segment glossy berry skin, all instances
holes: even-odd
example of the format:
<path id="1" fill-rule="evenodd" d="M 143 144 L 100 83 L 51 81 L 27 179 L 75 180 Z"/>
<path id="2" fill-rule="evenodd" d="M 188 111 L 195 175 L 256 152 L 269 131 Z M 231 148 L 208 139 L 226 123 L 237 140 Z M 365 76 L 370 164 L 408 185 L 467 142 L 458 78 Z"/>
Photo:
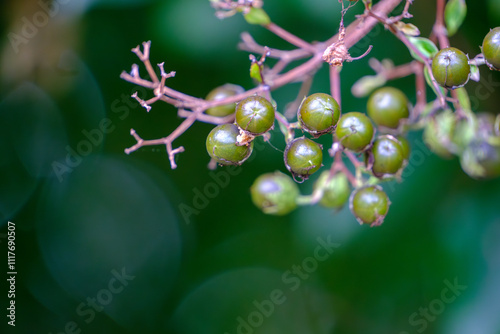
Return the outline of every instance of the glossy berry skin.
<path id="1" fill-rule="evenodd" d="M 266 214 L 279 215 L 284 215 L 294 210 L 297 206 L 296 201 L 300 193 L 297 185 L 289 176 L 279 172 L 260 175 L 254 182 L 250 190 L 253 203 Z"/>
<path id="2" fill-rule="evenodd" d="M 470 74 L 470 66 L 468 63 L 468 56 L 460 50 L 452 47 L 440 50 L 433 59 L 432 64 L 432 74 L 439 85 L 446 88 L 453 89 L 461 87 L 468 82 Z"/>
<path id="3" fill-rule="evenodd" d="M 322 172 L 320 176 L 314 185 L 315 192 L 319 187 L 323 188 L 323 195 L 319 203 L 324 207 L 328 208 L 339 209 L 348 201 L 351 191 L 349 185 L 348 179 L 344 173 L 337 173 L 330 178 L 330 171 L 326 171 Z"/>
<path id="4" fill-rule="evenodd" d="M 223 100 L 224 99 L 244 92 L 244 89 L 240 86 L 232 84 L 225 84 L 225 85 L 217 87 L 207 94 L 206 100 L 211 101 Z M 205 113 L 212 116 L 220 117 L 224 117 L 234 113 L 235 111 L 236 103 L 232 103 L 230 104 L 223 105 L 212 107 L 207 109 Z"/>
<path id="5" fill-rule="evenodd" d="M 490 69 L 496 70 L 500 70 L 500 27 L 496 27 L 489 32 L 484 38 L 482 46 L 482 50 L 486 63 Z"/>
<path id="6" fill-rule="evenodd" d="M 237 139 L 236 138 L 239 134 L 239 130 L 237 126 L 233 124 L 223 124 L 215 127 L 209 134 L 206 141 L 206 146 L 208 154 L 221 165 L 240 165 L 251 155 L 253 148 L 253 142 L 248 145 L 236 146 Z"/>
<path id="7" fill-rule="evenodd" d="M 297 138 L 288 143 L 284 153 L 285 166 L 294 176 L 298 176 L 304 179 L 306 179 L 321 167 L 323 158 L 321 145 L 305 137 Z"/>
<path id="8" fill-rule="evenodd" d="M 382 177 L 396 174 L 403 166 L 404 160 L 404 153 L 400 143 L 394 136 L 387 135 L 377 137 L 373 144 L 371 151 L 367 154 L 373 162 L 371 169 L 374 175 L 378 177 Z"/>
<path id="9" fill-rule="evenodd" d="M 273 105 L 266 98 L 256 95 L 245 98 L 236 105 L 236 122 L 239 127 L 253 135 L 260 135 L 270 130 L 273 126 L 275 118 L 275 110 Z"/>
<path id="10" fill-rule="evenodd" d="M 352 192 L 350 199 L 350 209 L 360 224 L 370 224 L 372 227 L 377 226 L 382 224 L 387 213 L 390 205 L 391 204 L 389 198 L 380 186 L 367 186 Z"/>
<path id="11" fill-rule="evenodd" d="M 411 146 L 407 138 L 406 138 L 402 136 L 397 136 L 396 138 L 399 142 L 402 149 L 404 160 L 407 161 L 409 160 L 411 152 Z"/>
<path id="12" fill-rule="evenodd" d="M 470 143 L 468 147 L 464 151 L 461 157 L 461 165 L 463 170 L 471 177 L 477 179 L 492 179 L 500 176 L 500 146 L 492 144 L 486 140 L 477 140 Z"/>
<path id="13" fill-rule="evenodd" d="M 400 120 L 409 118 L 409 110 L 408 108 L 409 102 L 404 93 L 397 88 L 389 87 L 384 87 L 375 91 L 370 97 L 367 104 L 367 114 L 377 125 L 393 129 L 397 129 L 400 124 Z"/>
<path id="14" fill-rule="evenodd" d="M 334 129 L 340 116 L 340 107 L 332 96 L 324 93 L 317 93 L 311 95 L 303 100 L 297 114 L 298 119 L 303 129 L 315 137 L 317 137 L 330 132 Z"/>
<path id="15" fill-rule="evenodd" d="M 351 112 L 343 115 L 339 120 L 336 130 L 336 135 L 343 147 L 355 152 L 361 152 L 369 148 L 375 132 L 372 122 L 366 115 L 358 112 Z"/>

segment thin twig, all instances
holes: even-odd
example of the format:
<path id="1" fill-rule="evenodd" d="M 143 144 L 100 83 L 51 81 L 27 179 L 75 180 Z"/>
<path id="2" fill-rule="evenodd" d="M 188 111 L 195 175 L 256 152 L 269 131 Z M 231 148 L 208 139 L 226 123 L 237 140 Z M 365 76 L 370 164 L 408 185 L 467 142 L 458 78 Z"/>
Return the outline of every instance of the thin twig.
<path id="1" fill-rule="evenodd" d="M 165 73 L 161 63 L 162 81 L 159 80 L 149 60 L 150 42 L 143 42 L 143 53 L 139 47 L 132 49 L 143 63 L 152 81 L 145 80 L 140 77 L 137 65 L 132 66 L 132 73 L 122 72 L 121 78 L 137 85 L 152 89 L 155 93 L 155 97 L 145 102 L 152 103 L 161 100 L 169 103 L 180 109 L 188 109 L 192 110 L 189 115 L 187 110 L 178 112 L 187 116 L 184 120 L 168 137 L 152 140 L 144 140 L 137 135 L 133 129 L 131 135 L 136 139 L 137 143 L 125 151 L 130 153 L 144 146 L 159 145 L 165 145 L 172 168 L 176 168 L 175 155 L 184 151 L 183 147 L 172 149 L 172 142 L 188 129 L 197 120 L 208 120 L 205 110 L 212 107 L 234 103 L 255 94 L 264 94 L 292 82 L 301 81 L 311 77 L 323 63 L 322 55 L 329 44 L 329 41 L 312 45 L 289 33 L 272 23 L 266 28 L 301 49 L 295 52 L 285 53 L 280 64 L 275 76 L 271 81 L 242 93 L 220 100 L 213 100 L 209 101 L 197 98 L 175 90 L 165 85 L 165 80 L 170 76 Z M 361 20 L 357 20 L 347 27 L 348 33 L 343 41 L 348 49 L 353 46 L 373 28 L 378 21 L 373 18 L 365 18 L 362 26 L 358 26 Z M 374 14 L 385 16 L 393 10 L 402 0 L 382 0 L 371 9 Z M 278 74 L 290 61 L 312 54 L 311 58 L 302 64 L 282 74 Z M 328 40 L 338 40 L 338 34 Z"/>
<path id="2" fill-rule="evenodd" d="M 439 100 L 441 105 L 444 107 L 446 106 L 446 97 L 442 94 L 440 86 L 437 83 L 432 76 L 431 60 L 427 57 L 417 48 L 410 42 L 406 35 L 397 28 L 394 23 L 388 22 L 388 19 L 383 17 L 366 7 L 366 15 L 370 16 L 376 19 L 383 24 L 402 42 L 417 55 L 422 59 L 430 74 L 432 79 L 432 82 L 438 95 Z"/>
<path id="3" fill-rule="evenodd" d="M 293 45 L 297 46 L 301 49 L 308 51 L 312 54 L 313 54 L 318 51 L 317 50 L 314 46 L 298 37 L 285 30 L 274 23 L 271 22 L 271 23 L 265 26 L 268 30 L 272 32 L 279 37 Z"/>
<path id="4" fill-rule="evenodd" d="M 335 99 L 339 106 L 341 106 L 341 87 L 340 72 L 342 68 L 343 67 L 330 66 L 329 70 L 330 84 L 330 89 L 332 97 Z"/>
<path id="5" fill-rule="evenodd" d="M 444 21 L 444 11 L 446 3 L 446 0 L 437 0 L 436 13 L 436 18 L 434 26 L 432 31 L 439 41 L 439 45 L 441 49 L 449 47 L 450 43 L 447 34 L 447 32 Z"/>

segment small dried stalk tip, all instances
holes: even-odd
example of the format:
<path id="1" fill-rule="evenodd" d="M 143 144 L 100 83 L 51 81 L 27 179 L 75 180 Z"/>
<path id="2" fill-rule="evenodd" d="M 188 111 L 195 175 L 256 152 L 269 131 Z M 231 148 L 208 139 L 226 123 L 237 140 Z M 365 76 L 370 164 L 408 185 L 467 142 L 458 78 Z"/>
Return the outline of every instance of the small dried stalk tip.
<path id="1" fill-rule="evenodd" d="M 216 10 L 215 14 L 217 18 L 222 19 L 232 16 L 241 11 L 244 14 L 248 14 L 252 8 L 260 8 L 264 5 L 262 0 L 240 0 L 236 1 L 226 0 L 210 0 L 212 7 Z"/>
<path id="2" fill-rule="evenodd" d="M 246 145 L 244 146 L 249 146 L 251 142 L 255 139 L 255 136 L 254 136 L 248 132 L 240 128 L 239 130 L 240 134 L 236 137 L 237 142 L 237 146 L 241 146 Z"/>
<path id="3" fill-rule="evenodd" d="M 344 61 L 351 61 L 350 55 L 343 41 L 338 41 L 327 48 L 324 53 L 323 56 L 324 61 L 328 63 L 332 66 L 342 66 Z"/>
<path id="4" fill-rule="evenodd" d="M 323 55 L 323 60 L 328 63 L 332 66 L 342 66 L 345 61 L 350 62 L 361 59 L 367 55 L 368 55 L 372 48 L 371 44 L 366 52 L 360 56 L 356 57 L 351 57 L 343 41 L 341 43 L 340 41 L 333 44 L 326 49 Z"/>
<path id="5" fill-rule="evenodd" d="M 366 56 L 371 50 L 372 46 L 362 55 L 354 58 L 350 56 L 350 55 L 344 41 L 346 33 L 344 25 L 344 16 L 346 13 L 357 1 L 345 8 L 343 1 L 338 1 L 342 3 L 341 20 L 339 30 L 339 34 L 338 41 L 329 46 L 325 51 L 323 55 L 323 60 L 328 63 L 332 66 L 342 66 L 345 61 L 350 62 L 360 59 Z"/>

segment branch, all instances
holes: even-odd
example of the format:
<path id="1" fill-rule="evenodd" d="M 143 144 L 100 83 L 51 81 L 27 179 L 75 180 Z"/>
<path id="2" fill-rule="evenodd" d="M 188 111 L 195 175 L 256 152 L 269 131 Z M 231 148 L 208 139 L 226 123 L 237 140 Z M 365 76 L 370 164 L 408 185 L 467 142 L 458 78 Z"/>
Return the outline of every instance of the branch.
<path id="1" fill-rule="evenodd" d="M 433 27 L 432 34 L 439 40 L 440 49 L 446 48 L 450 45 L 444 21 L 444 11 L 446 3 L 446 0 L 437 0 L 436 14 L 436 18 L 435 23 Z"/>
<path id="2" fill-rule="evenodd" d="M 343 67 L 331 66 L 329 67 L 330 85 L 330 89 L 332 97 L 335 99 L 339 106 L 341 106 L 341 87 L 340 72 L 342 68 Z"/>
<path id="3" fill-rule="evenodd" d="M 407 36 L 396 27 L 392 20 L 378 14 L 371 10 L 366 5 L 365 15 L 369 16 L 377 20 L 382 23 L 402 42 L 417 55 L 424 61 L 424 65 L 428 70 L 432 80 L 431 80 L 433 84 L 438 95 L 439 101 L 442 107 L 446 107 L 446 97 L 442 93 L 440 87 L 434 79 L 432 75 L 431 63 L 431 59 L 427 57 L 417 48 L 408 40 Z M 413 1 L 411 0 L 407 0 L 407 5 Z"/>
<path id="4" fill-rule="evenodd" d="M 279 37 L 293 45 L 297 46 L 298 47 L 303 50 L 308 51 L 312 54 L 313 54 L 318 51 L 317 50 L 314 46 L 287 31 L 272 22 L 266 26 L 265 27 Z"/>
<path id="5" fill-rule="evenodd" d="M 127 81 L 153 90 L 155 94 L 154 98 L 143 102 L 145 107 L 159 100 L 164 101 L 179 108 L 179 114 L 187 117 L 169 136 L 154 140 L 144 140 L 137 135 L 132 128 L 131 135 L 136 139 L 137 143 L 126 150 L 127 155 L 143 146 L 158 145 L 165 145 L 172 168 L 176 168 L 175 159 L 176 154 L 184 151 L 183 146 L 172 150 L 172 142 L 188 129 L 196 120 L 214 122 L 214 118 L 208 118 L 203 112 L 209 108 L 238 102 L 247 97 L 257 94 L 262 94 L 296 81 L 303 81 L 312 76 L 323 63 L 323 54 L 327 47 L 334 41 L 338 39 L 338 34 L 323 43 L 312 45 L 289 33 L 271 23 L 267 28 L 292 44 L 298 46 L 300 50 L 282 51 L 280 55 L 284 55 L 276 65 L 280 71 L 275 71 L 276 76 L 266 80 L 266 85 L 261 85 L 242 93 L 220 100 L 214 100 L 208 101 L 188 95 L 165 86 L 165 80 L 174 74 L 168 75 L 163 71 L 163 63 L 159 65 L 162 75 L 162 81 L 159 80 L 149 60 L 150 41 L 142 43 L 145 51 L 141 52 L 139 46 L 132 50 L 143 63 L 152 81 L 145 80 L 140 77 L 137 65 L 133 64 L 131 73 L 122 72 L 120 77 Z M 370 31 L 378 23 L 376 18 L 368 17 L 363 19 L 364 24 L 360 25 L 362 19 L 357 19 L 347 27 L 344 42 L 347 49 L 353 46 Z M 382 0 L 372 8 L 373 15 L 385 16 L 393 10 L 402 0 Z M 308 61 L 282 74 L 278 74 L 290 61 L 312 55 Z M 258 45 L 247 38 L 245 38 L 255 48 Z M 191 109 L 191 113 L 184 109 Z M 279 50 L 274 50 L 275 55 Z"/>

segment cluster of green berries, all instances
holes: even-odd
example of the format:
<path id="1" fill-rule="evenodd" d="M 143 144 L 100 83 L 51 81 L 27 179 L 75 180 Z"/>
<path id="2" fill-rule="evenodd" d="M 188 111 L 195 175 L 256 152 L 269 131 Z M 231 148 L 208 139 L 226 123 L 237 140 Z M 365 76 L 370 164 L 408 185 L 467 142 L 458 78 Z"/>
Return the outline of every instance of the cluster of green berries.
<path id="1" fill-rule="evenodd" d="M 398 175 L 406 164 L 409 154 L 409 146 L 407 140 L 397 135 L 402 133 L 409 114 L 409 103 L 405 95 L 396 88 L 386 87 L 378 90 L 370 97 L 367 107 L 367 114 L 352 112 L 343 115 L 337 102 L 330 94 L 318 93 L 305 97 L 298 109 L 296 127 L 301 129 L 312 138 L 304 136 L 291 139 L 287 142 L 284 152 L 284 164 L 291 176 L 278 172 L 265 174 L 256 179 L 251 188 L 251 196 L 254 204 L 267 214 L 282 215 L 287 214 L 296 208 L 300 201 L 301 196 L 297 183 L 307 179 L 323 166 L 323 147 L 314 140 L 325 134 L 331 134 L 338 139 L 339 149 L 346 150 L 363 155 L 366 172 L 377 178 L 392 178 Z M 240 165 L 249 157 L 252 152 L 254 138 L 273 129 L 276 108 L 271 101 L 257 95 L 246 98 L 235 104 L 214 107 L 207 110 L 207 114 L 219 117 L 226 117 L 231 109 L 235 119 L 234 124 L 225 124 L 217 126 L 208 135 L 206 143 L 208 154 L 220 165 Z M 359 185 L 353 190 L 347 176 L 341 172 L 324 171 L 314 184 L 314 191 L 321 194 L 319 201 L 321 205 L 328 208 L 339 209 L 349 202 L 349 207 L 359 222 L 378 226 L 387 214 L 390 202 L 382 187 L 371 185 Z M 242 90 L 234 85 L 223 85 L 208 94 L 207 100 L 217 100 L 238 94 Z M 376 136 L 376 125 L 383 134 Z"/>
<path id="2" fill-rule="evenodd" d="M 307 179 L 323 166 L 323 147 L 314 140 L 325 134 L 332 134 L 335 142 L 332 148 L 361 156 L 361 172 L 371 176 L 366 182 L 356 174 L 356 180 L 349 179 L 343 171 L 324 170 L 315 182 L 313 194 L 319 194 L 315 201 L 327 208 L 338 209 L 348 203 L 350 210 L 361 224 L 380 225 L 387 214 L 391 203 L 386 193 L 378 184 L 382 180 L 399 179 L 410 158 L 410 145 L 404 134 L 411 128 L 410 115 L 411 105 L 404 93 L 394 87 L 382 87 L 372 93 L 367 102 L 366 113 L 356 112 L 342 113 L 336 100 L 328 94 L 316 93 L 304 98 L 297 111 L 297 121 L 291 128 L 300 128 L 309 137 L 288 138 L 284 153 L 284 164 L 290 175 L 279 172 L 264 174 L 257 178 L 251 187 L 251 196 L 254 204 L 267 214 L 286 215 L 299 205 L 305 202 L 297 184 Z M 430 149 L 441 156 L 448 157 L 454 154 L 460 155 L 463 170 L 474 178 L 486 178 L 500 176 L 500 116 L 486 115 L 475 115 L 466 119 L 460 118 L 450 109 L 436 114 L 428 119 L 424 129 L 424 140 Z M 223 117 L 234 114 L 235 123 L 216 126 L 209 134 L 206 143 L 208 153 L 219 165 L 240 165 L 252 154 L 254 138 L 265 134 L 274 128 L 276 106 L 264 97 L 253 95 L 233 104 L 216 106 L 205 111 L 210 116 Z M 458 49 L 450 47 L 440 50 L 432 60 L 432 75 L 435 81 L 444 88 L 453 90 L 464 86 L 472 75 L 468 56 Z M 490 69 L 500 70 L 500 28 L 494 28 L 485 38 L 482 46 L 484 61 Z M 242 87 L 229 84 L 214 89 L 206 99 L 214 101 L 237 95 L 244 91 Z"/>
<path id="3" fill-rule="evenodd" d="M 437 114 L 428 121 L 425 127 L 423 137 L 427 145 L 433 152 L 442 157 L 449 158 L 455 155 L 460 158 L 462 169 L 470 176 L 477 179 L 486 179 L 500 176 L 500 132 L 498 128 L 500 121 L 500 116 L 487 113 L 479 114 L 471 113 L 465 118 L 454 113 L 450 108 Z M 445 88 L 456 89 L 465 85 L 469 80 L 471 69 L 468 56 L 460 50 L 452 47 L 440 50 L 432 60 L 432 74 L 437 83 Z M 485 37 L 481 48 L 483 53 L 484 63 L 492 70 L 500 70 L 500 26 L 491 30 Z"/>
<path id="4" fill-rule="evenodd" d="M 235 124 L 223 124 L 215 127 L 209 134 L 206 141 L 206 145 L 207 151 L 211 158 L 221 165 L 241 165 L 251 154 L 253 150 L 253 139 L 257 136 L 262 135 L 273 128 L 275 117 L 275 108 L 271 102 L 261 96 L 255 95 L 247 98 L 236 104 L 216 106 L 208 109 L 206 113 L 213 116 L 222 117 L 235 113 Z M 238 94 L 244 90 L 240 86 L 226 84 L 213 90 L 207 97 L 207 100 L 214 100 L 223 99 Z"/>

